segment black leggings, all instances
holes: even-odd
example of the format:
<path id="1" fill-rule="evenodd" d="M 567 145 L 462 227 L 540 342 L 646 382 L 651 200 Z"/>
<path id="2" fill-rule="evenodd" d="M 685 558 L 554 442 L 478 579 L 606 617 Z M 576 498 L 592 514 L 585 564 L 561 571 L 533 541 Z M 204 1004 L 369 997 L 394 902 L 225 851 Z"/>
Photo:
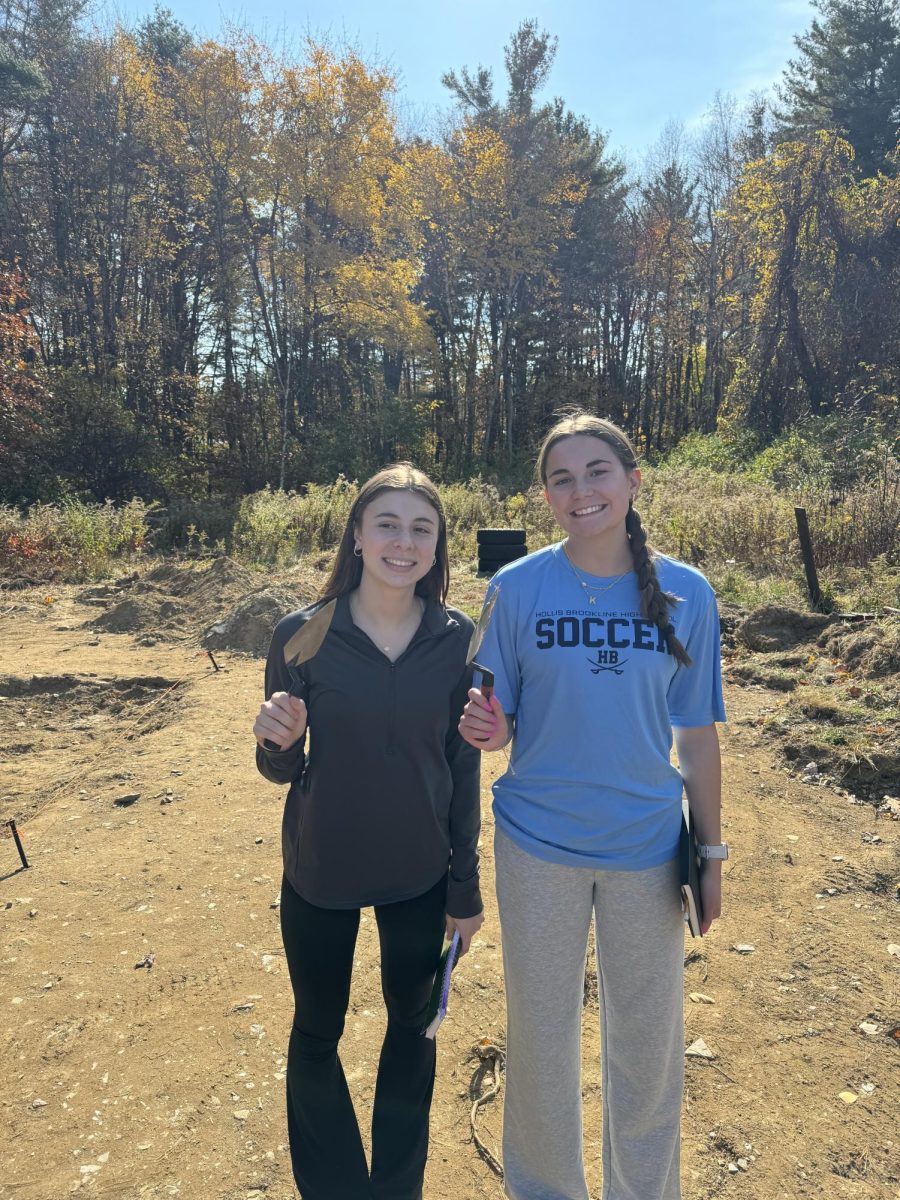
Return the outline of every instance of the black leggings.
<path id="1" fill-rule="evenodd" d="M 287 1119 L 293 1174 L 303 1200 L 420 1200 L 428 1145 L 428 1125 L 435 1070 L 435 1043 L 421 1035 L 443 937 L 447 877 L 415 899 L 375 907 L 381 951 L 381 982 L 389 1020 L 378 1067 L 372 1124 L 372 1166 L 370 1174 L 338 1051 L 349 999 L 352 966 L 360 914 L 358 909 L 323 909 L 305 902 L 284 878 L 281 896 L 281 928 L 296 1006 L 287 1061 Z"/>

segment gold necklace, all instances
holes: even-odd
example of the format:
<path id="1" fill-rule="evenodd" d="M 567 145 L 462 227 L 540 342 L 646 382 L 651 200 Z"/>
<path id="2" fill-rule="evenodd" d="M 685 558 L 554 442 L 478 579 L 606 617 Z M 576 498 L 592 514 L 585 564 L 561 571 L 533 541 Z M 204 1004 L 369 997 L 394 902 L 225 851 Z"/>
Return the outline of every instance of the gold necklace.
<path id="1" fill-rule="evenodd" d="M 351 618 L 358 628 L 362 629 L 386 656 L 390 657 L 393 645 L 399 645 L 405 638 L 407 646 L 410 639 L 407 635 L 411 628 L 412 635 L 418 628 L 425 610 L 425 604 L 421 597 L 414 596 L 414 606 L 411 614 L 404 619 L 404 623 L 397 629 L 396 636 L 390 644 L 381 644 L 378 634 L 383 632 L 368 622 L 364 616 L 360 613 L 358 599 L 352 595 L 349 602 Z"/>
<path id="2" fill-rule="evenodd" d="M 596 587 L 589 585 L 575 566 L 568 554 L 567 543 L 563 544 L 563 550 L 566 560 L 574 576 L 586 595 L 590 605 L 596 605 L 597 596 L 612 589 L 627 575 L 631 573 L 630 569 L 624 572 L 610 583 Z"/>

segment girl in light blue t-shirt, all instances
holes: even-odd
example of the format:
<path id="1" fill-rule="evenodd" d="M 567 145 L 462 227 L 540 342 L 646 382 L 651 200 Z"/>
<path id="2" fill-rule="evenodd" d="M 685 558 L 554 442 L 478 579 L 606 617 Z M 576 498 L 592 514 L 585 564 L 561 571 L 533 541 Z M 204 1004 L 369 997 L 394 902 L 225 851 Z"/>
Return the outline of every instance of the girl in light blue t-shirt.
<path id="1" fill-rule="evenodd" d="M 713 592 L 700 572 L 651 550 L 634 504 L 641 482 L 634 449 L 621 429 L 587 413 L 561 420 L 544 439 L 537 464 L 547 500 L 566 538 L 506 567 L 493 578 L 490 591 L 499 592 L 478 658 L 496 677 L 491 701 L 474 688 L 459 726 L 464 737 L 482 750 L 497 750 L 513 739 L 509 770 L 494 786 L 495 856 L 507 999 L 507 1074 L 503 1150 L 507 1194 L 513 1200 L 587 1200 L 581 1119 L 580 1036 L 584 966 L 590 922 L 595 919 L 602 1037 L 603 1168 L 605 1196 L 652 1200 L 679 1200 L 680 1107 L 683 1084 L 683 929 L 676 857 L 684 790 L 709 861 L 701 877 L 705 933 L 720 911 L 721 903 L 720 762 L 715 722 L 724 720 L 720 678 L 718 616 Z M 674 730 L 679 769 L 669 763 Z"/>

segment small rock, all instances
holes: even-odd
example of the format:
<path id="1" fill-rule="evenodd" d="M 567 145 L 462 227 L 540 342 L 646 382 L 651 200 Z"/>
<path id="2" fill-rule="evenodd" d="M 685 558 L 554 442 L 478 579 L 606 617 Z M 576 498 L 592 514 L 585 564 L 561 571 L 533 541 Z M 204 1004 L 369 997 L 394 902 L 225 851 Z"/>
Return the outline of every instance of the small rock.
<path id="1" fill-rule="evenodd" d="M 853 1105 L 858 1099 L 858 1095 L 852 1091 L 846 1090 L 839 1093 L 839 1098 L 848 1106 Z"/>
<path id="2" fill-rule="evenodd" d="M 39 1109 L 47 1106 L 48 1102 L 40 1098 L 36 1098 L 32 1103 L 31 1107 L 34 1109 Z"/>
<path id="3" fill-rule="evenodd" d="M 113 805 L 119 807 L 127 807 L 135 803 L 140 797 L 140 793 L 127 793 L 113 799 Z"/>
<path id="4" fill-rule="evenodd" d="M 843 862 L 844 860 L 843 855 L 836 855 L 831 858 L 831 862 Z"/>
<path id="5" fill-rule="evenodd" d="M 710 1004 L 714 1004 L 715 1002 L 713 997 L 703 993 L 695 992 L 691 992 L 689 995 L 690 1000 L 695 1003 Z"/>
<path id="6" fill-rule="evenodd" d="M 861 1032 L 868 1036 L 876 1036 L 879 1031 L 879 1027 L 876 1023 L 869 1021 L 862 1021 L 858 1027 Z"/>
<path id="7" fill-rule="evenodd" d="M 748 1170 L 749 1166 L 749 1161 L 745 1158 L 742 1157 L 737 1160 L 737 1166 L 743 1171 Z"/>
<path id="8" fill-rule="evenodd" d="M 155 960 L 155 953 L 150 952 L 141 960 L 134 964 L 135 969 L 145 968 L 150 969 L 153 967 Z"/>
<path id="9" fill-rule="evenodd" d="M 34 909 L 30 909 L 27 914 L 29 918 L 35 918 L 38 914 L 38 910 Z"/>
<path id="10" fill-rule="evenodd" d="M 752 954 L 755 950 L 755 946 L 751 944 L 734 944 L 731 949 L 740 954 Z"/>
<path id="11" fill-rule="evenodd" d="M 737 1163 L 733 1162 L 728 1164 L 728 1171 L 732 1174 L 737 1174 L 739 1170 Z"/>
<path id="12" fill-rule="evenodd" d="M 255 844 L 257 845 L 262 844 L 264 838 L 260 837 L 256 837 L 255 840 Z"/>
<path id="13" fill-rule="evenodd" d="M 860 1090 L 864 1095 L 869 1096 L 873 1094 L 876 1089 L 876 1085 L 870 1082 L 866 1082 L 861 1085 Z"/>
<path id="14" fill-rule="evenodd" d="M 900 958 L 900 944 L 892 943 L 893 944 L 888 944 L 887 949 L 888 954 L 898 958 Z"/>
<path id="15" fill-rule="evenodd" d="M 241 1109 L 233 1111 L 233 1117 L 238 1120 L 246 1120 L 249 1116 L 251 1112 L 247 1109 Z"/>
<path id="16" fill-rule="evenodd" d="M 686 1048 L 685 1053 L 686 1057 L 695 1057 L 712 1060 L 717 1056 L 714 1053 L 708 1046 L 702 1038 L 697 1038 L 691 1045 Z"/>
<path id="17" fill-rule="evenodd" d="M 808 762 L 803 768 L 801 772 L 801 779 L 804 780 L 817 778 L 819 774 L 819 770 L 817 764 L 814 762 Z"/>

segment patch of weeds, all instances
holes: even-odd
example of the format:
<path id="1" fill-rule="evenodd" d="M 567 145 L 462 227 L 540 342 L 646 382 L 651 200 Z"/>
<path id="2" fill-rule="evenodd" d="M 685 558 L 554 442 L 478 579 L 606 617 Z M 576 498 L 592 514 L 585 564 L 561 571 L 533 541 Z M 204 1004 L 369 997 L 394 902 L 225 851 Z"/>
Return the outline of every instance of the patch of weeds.
<path id="1" fill-rule="evenodd" d="M 715 562 L 705 562 L 703 569 L 720 600 L 751 610 L 773 605 L 804 610 L 808 608 L 808 599 L 803 581 L 797 576 L 789 576 L 759 574 L 744 563 Z"/>
<path id="2" fill-rule="evenodd" d="M 848 784 L 867 784 L 877 789 L 890 785 L 900 771 L 900 714 L 895 697 L 885 689 L 863 693 L 853 682 L 830 687 L 808 686 L 797 690 L 766 722 L 766 731 L 781 739 L 783 756 L 790 762 L 799 765 L 814 760 L 820 771 Z"/>
<path id="3" fill-rule="evenodd" d="M 775 668 L 770 668 L 753 662 L 731 663 L 728 673 L 729 680 L 758 684 L 772 690 L 787 692 L 793 691 L 802 680 L 797 675 Z"/>
<path id="4" fill-rule="evenodd" d="M 866 711 L 851 702 L 845 702 L 840 694 L 828 689 L 808 687 L 794 702 L 797 713 L 810 720 L 820 722 L 824 721 L 839 725 L 851 724 L 867 717 Z"/>

